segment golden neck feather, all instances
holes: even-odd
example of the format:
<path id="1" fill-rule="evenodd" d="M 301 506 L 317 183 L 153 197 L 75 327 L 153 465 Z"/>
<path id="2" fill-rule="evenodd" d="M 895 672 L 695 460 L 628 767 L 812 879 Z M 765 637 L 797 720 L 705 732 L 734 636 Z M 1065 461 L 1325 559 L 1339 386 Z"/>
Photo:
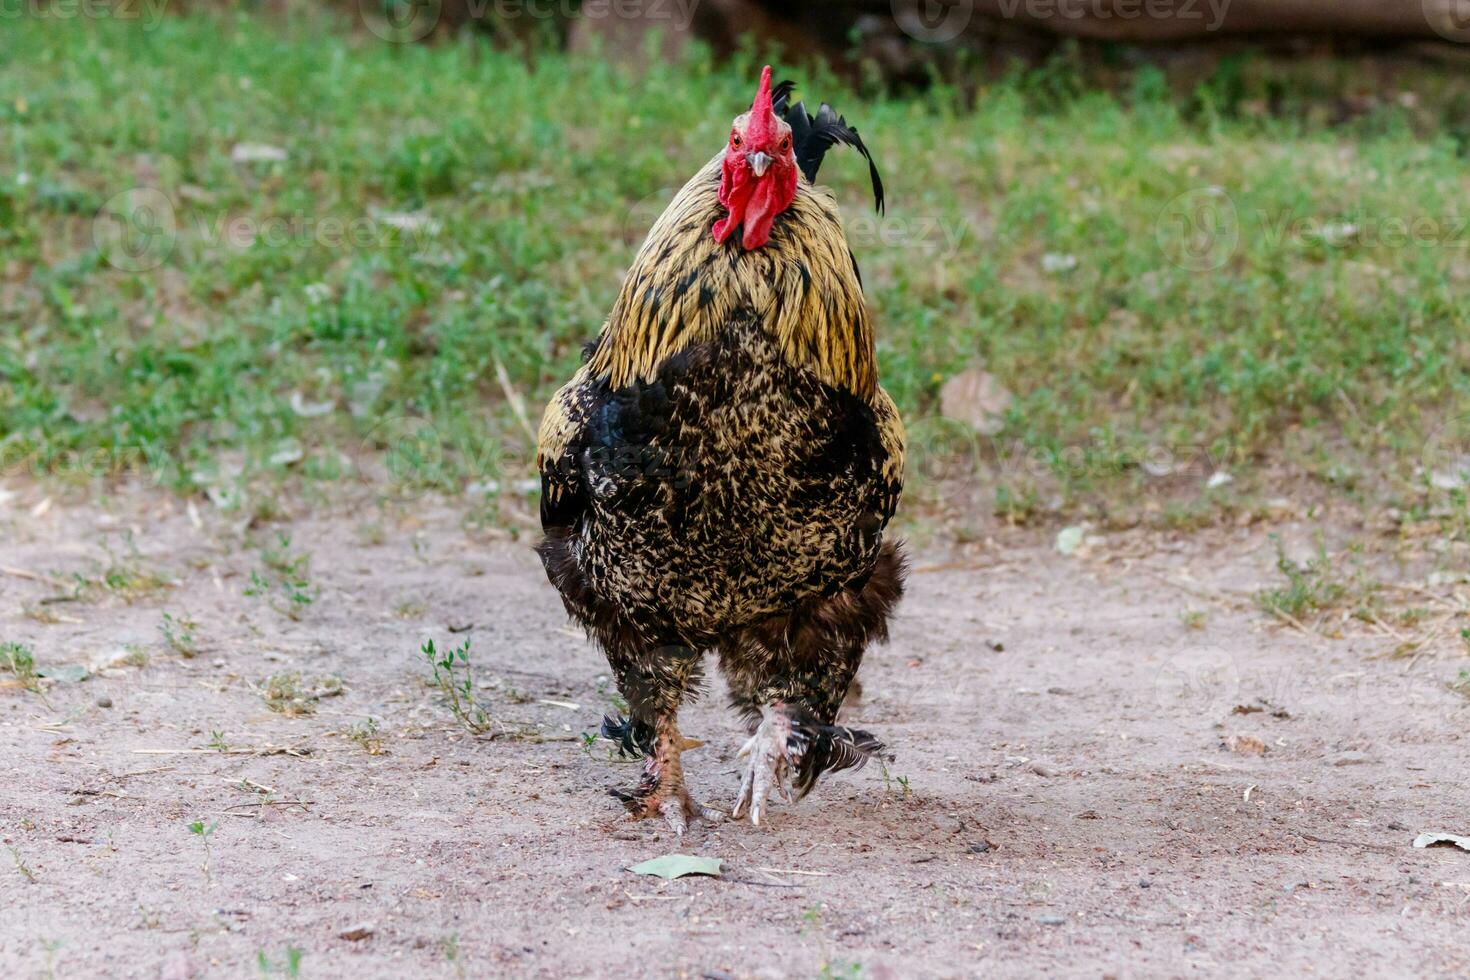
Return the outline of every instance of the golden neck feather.
<path id="1" fill-rule="evenodd" d="M 740 312 L 750 310 L 776 340 L 787 362 L 869 402 L 875 397 L 877 382 L 872 325 L 833 195 L 802 180 L 792 205 L 778 217 L 767 245 L 745 252 L 735 235 L 723 245 L 713 240 L 711 226 L 725 213 L 717 198 L 721 162 L 719 155 L 685 185 L 651 229 L 626 278 L 586 369 L 617 387 L 652 378 L 667 358 L 714 336 Z"/>

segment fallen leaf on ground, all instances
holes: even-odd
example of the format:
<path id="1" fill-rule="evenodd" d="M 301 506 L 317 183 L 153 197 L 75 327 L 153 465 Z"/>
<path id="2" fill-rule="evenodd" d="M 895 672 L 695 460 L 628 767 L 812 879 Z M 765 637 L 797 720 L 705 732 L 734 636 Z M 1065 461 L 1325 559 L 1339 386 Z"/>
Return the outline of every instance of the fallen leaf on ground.
<path id="1" fill-rule="evenodd" d="M 1227 749 L 1235 754 L 1260 756 L 1266 753 L 1267 747 L 1264 741 L 1256 736 L 1248 735 L 1231 735 L 1226 737 L 1224 744 Z"/>
<path id="2" fill-rule="evenodd" d="M 1063 555 L 1073 555 L 1084 541 L 1084 529 L 1079 526 L 1069 526 L 1058 532 L 1056 536 L 1056 550 Z"/>
<path id="3" fill-rule="evenodd" d="M 703 875 L 718 876 L 722 874 L 723 863 L 721 859 L 678 854 L 671 854 L 632 865 L 628 870 L 636 874 L 657 876 L 667 880 L 671 880 L 688 875 Z"/>
<path id="4" fill-rule="evenodd" d="M 1426 832 L 1420 834 L 1413 842 L 1414 848 L 1426 848 L 1436 846 L 1452 845 L 1466 851 L 1470 851 L 1470 837 L 1440 832 Z"/>
<path id="5" fill-rule="evenodd" d="M 91 674 L 86 667 L 81 665 L 61 665 L 53 667 L 41 667 L 36 669 L 36 674 L 62 683 L 77 683 L 85 681 Z"/>

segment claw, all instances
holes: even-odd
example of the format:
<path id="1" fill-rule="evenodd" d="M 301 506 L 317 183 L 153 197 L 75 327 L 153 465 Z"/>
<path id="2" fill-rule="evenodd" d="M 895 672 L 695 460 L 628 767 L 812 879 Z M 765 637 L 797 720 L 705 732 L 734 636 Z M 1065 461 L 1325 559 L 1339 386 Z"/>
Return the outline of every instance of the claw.
<path id="1" fill-rule="evenodd" d="M 666 821 L 677 836 L 682 837 L 687 830 L 688 825 L 685 810 L 685 802 L 680 796 L 665 800 L 659 805 L 659 809 L 663 815 Z"/>
<path id="2" fill-rule="evenodd" d="M 738 820 L 748 810 L 752 826 L 759 827 L 766 812 L 766 804 L 773 788 L 786 802 L 793 802 L 795 798 L 790 788 L 789 773 L 794 764 L 789 747 L 791 720 L 778 708 L 763 708 L 763 719 L 756 731 L 744 744 L 736 756 L 748 759 L 735 805 L 730 815 Z"/>

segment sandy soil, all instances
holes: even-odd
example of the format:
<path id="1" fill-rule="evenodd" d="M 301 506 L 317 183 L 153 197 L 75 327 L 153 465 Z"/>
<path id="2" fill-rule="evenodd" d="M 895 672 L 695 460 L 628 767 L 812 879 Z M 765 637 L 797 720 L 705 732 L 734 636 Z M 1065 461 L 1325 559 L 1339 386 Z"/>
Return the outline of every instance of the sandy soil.
<path id="1" fill-rule="evenodd" d="M 566 622 L 527 545 L 467 529 L 456 512 L 415 506 L 396 516 L 368 509 L 245 532 L 161 500 L 32 511 L 40 494 L 25 493 L 0 518 L 0 640 L 31 645 L 42 669 L 93 663 L 94 675 L 32 691 L 0 688 L 0 727 L 11 760 L 0 794 L 0 977 L 244 977 L 285 974 L 294 947 L 301 977 L 506 976 L 780 977 L 1462 975 L 1470 970 L 1470 852 L 1410 847 L 1419 830 L 1469 831 L 1470 703 L 1444 686 L 1466 662 L 1457 637 L 1394 660 L 1393 637 L 1359 631 L 1331 641 L 1271 625 L 1249 604 L 1250 591 L 1276 578 L 1264 533 L 1245 530 L 1178 540 L 1114 536 L 1066 558 L 1040 538 L 920 557 L 890 645 L 871 654 L 851 720 L 887 738 L 896 761 L 829 779 L 797 807 L 776 804 L 769 827 L 698 827 L 680 843 L 662 825 L 624 823 L 606 788 L 633 783 L 636 769 L 580 742 L 608 707 L 604 662 Z M 468 737 L 428 686 L 420 643 L 468 638 L 494 713 L 516 737 Z M 716 682 L 682 727 L 709 744 L 685 756 L 695 793 L 727 807 L 736 791 L 739 730 Z M 293 621 L 282 602 L 245 594 L 279 531 L 310 559 L 310 605 Z M 341 676 L 344 691 L 298 717 L 269 711 L 258 689 L 270 674 L 288 670 Z M 675 851 L 722 857 L 726 876 L 665 881 L 630 874 L 629 864 Z M 195 620 L 198 655 L 187 660 L 163 642 L 162 613 Z M 132 573 L 68 602 L 73 573 L 94 578 L 112 566 Z M 370 715 L 379 724 L 381 755 L 343 733 Z M 217 824 L 206 851 L 190 822 Z M 1191 607 L 1204 613 L 1201 629 L 1180 618 Z M 177 582 L 149 592 L 148 572 Z"/>

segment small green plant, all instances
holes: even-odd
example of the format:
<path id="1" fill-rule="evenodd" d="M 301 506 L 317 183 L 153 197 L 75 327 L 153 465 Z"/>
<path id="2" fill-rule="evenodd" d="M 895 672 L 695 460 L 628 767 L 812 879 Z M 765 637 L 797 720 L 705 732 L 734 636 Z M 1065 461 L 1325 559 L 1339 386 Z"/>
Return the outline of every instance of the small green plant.
<path id="1" fill-rule="evenodd" d="M 1470 626 L 1459 630 L 1459 636 L 1469 652 L 1470 650 Z"/>
<path id="2" fill-rule="evenodd" d="M 290 536 L 283 533 L 278 536 L 275 544 L 261 549 L 260 556 L 265 567 L 264 571 L 254 570 L 250 573 L 250 583 L 244 592 L 247 597 L 265 598 L 273 609 L 293 620 L 298 620 L 320 595 L 320 589 L 312 585 L 309 578 L 310 556 L 304 553 L 292 553 Z"/>
<path id="3" fill-rule="evenodd" d="M 1202 630 L 1206 623 L 1207 616 L 1206 611 L 1192 608 L 1187 608 L 1180 615 L 1180 619 L 1182 624 L 1186 629 L 1195 631 Z"/>
<path id="4" fill-rule="evenodd" d="M 36 693 L 40 691 L 39 678 L 35 670 L 34 654 L 31 648 L 17 642 L 0 643 L 0 670 L 8 670 L 24 688 Z"/>
<path id="5" fill-rule="evenodd" d="M 207 825 L 201 820 L 196 820 L 188 824 L 188 831 L 199 838 L 203 852 L 202 868 L 207 884 L 211 884 L 212 849 L 211 845 L 212 837 L 218 826 L 218 820 Z"/>
<path id="6" fill-rule="evenodd" d="M 1348 587 L 1334 576 L 1331 561 L 1324 548 L 1319 548 L 1318 554 L 1303 565 L 1286 556 L 1280 540 L 1276 542 L 1277 554 L 1276 568 L 1288 579 L 1285 587 L 1260 590 L 1255 597 L 1259 606 L 1267 612 L 1282 618 L 1298 620 L 1305 616 L 1330 609 L 1343 601 L 1348 594 Z"/>
<path id="7" fill-rule="evenodd" d="M 345 733 L 348 738 L 359 745 L 369 756 L 376 756 L 383 753 L 383 740 L 376 720 L 368 716 L 364 721 L 355 724 L 348 728 Z"/>
<path id="8" fill-rule="evenodd" d="M 896 781 L 901 788 L 902 794 L 905 797 L 911 795 L 911 788 L 909 778 L 906 776 L 897 776 Z"/>
<path id="9" fill-rule="evenodd" d="M 1470 669 L 1461 669 L 1457 680 L 1447 685 L 1449 690 L 1467 699 L 1470 699 Z"/>
<path id="10" fill-rule="evenodd" d="M 127 542 L 128 554 L 122 557 L 109 553 L 108 564 L 91 577 L 78 573 L 73 576 L 76 598 L 96 598 L 99 593 L 110 595 L 129 603 L 153 596 L 173 587 L 176 583 L 150 566 L 137 549 L 130 535 Z"/>
<path id="11" fill-rule="evenodd" d="M 398 602 L 394 608 L 394 615 L 398 618 L 406 620 L 420 619 L 425 613 L 428 607 L 421 601 L 409 599 Z"/>
<path id="12" fill-rule="evenodd" d="M 630 714 L 629 705 L 621 693 L 612 686 L 610 678 L 604 675 L 598 677 L 596 681 L 599 696 L 608 701 L 616 710 L 619 715 L 626 716 Z"/>
<path id="13" fill-rule="evenodd" d="M 300 948 L 288 945 L 284 951 L 283 960 L 279 963 L 274 963 L 264 950 L 258 950 L 256 960 L 257 968 L 262 976 L 270 976 L 278 973 L 289 978 L 299 977 L 304 952 Z"/>
<path id="14" fill-rule="evenodd" d="M 185 659 L 196 657 L 199 651 L 196 635 L 197 623 L 186 616 L 175 617 L 165 611 L 159 628 L 167 645 Z"/>
<path id="15" fill-rule="evenodd" d="M 228 752 L 231 746 L 226 739 L 224 731 L 218 730 L 212 730 L 209 746 L 219 752 L 224 753 Z"/>
<path id="16" fill-rule="evenodd" d="M 29 881 L 33 883 L 37 881 L 37 877 L 25 861 L 17 848 L 13 846 L 7 846 L 17 869 L 20 874 Z"/>
<path id="17" fill-rule="evenodd" d="M 444 938 L 441 942 L 441 947 L 445 960 L 454 968 L 456 976 L 461 978 L 465 977 L 465 970 L 460 954 L 459 938 L 456 932 Z"/>
<path id="18" fill-rule="evenodd" d="M 335 675 L 305 675 L 297 671 L 280 671 L 269 676 L 259 692 L 270 710 L 290 716 L 314 714 L 317 704 L 322 698 L 340 695 L 344 689 L 342 679 Z"/>
<path id="19" fill-rule="evenodd" d="M 470 655 L 470 641 L 467 637 L 462 646 L 440 653 L 431 638 L 420 648 L 433 672 L 433 681 L 443 694 L 452 713 L 464 728 L 474 734 L 482 734 L 490 730 L 493 724 L 489 711 L 481 700 L 476 689 Z"/>

